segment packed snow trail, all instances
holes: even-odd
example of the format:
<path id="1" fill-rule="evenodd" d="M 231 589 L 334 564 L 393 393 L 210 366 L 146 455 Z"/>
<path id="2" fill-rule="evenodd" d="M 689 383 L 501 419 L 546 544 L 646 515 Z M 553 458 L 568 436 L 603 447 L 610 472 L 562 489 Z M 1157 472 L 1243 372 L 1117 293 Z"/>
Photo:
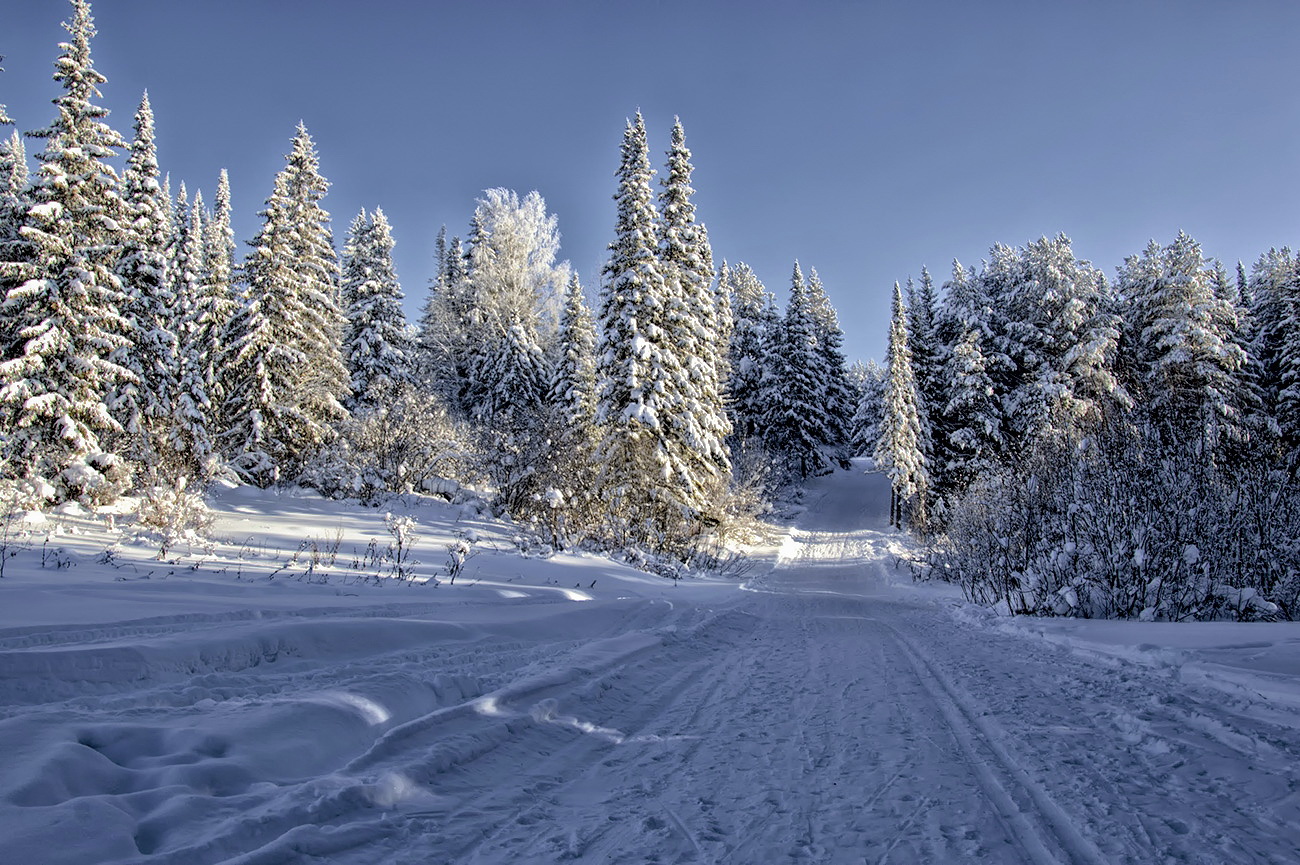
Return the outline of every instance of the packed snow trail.
<path id="1" fill-rule="evenodd" d="M 768 862 L 1215 863 L 1296 862 L 1300 855 L 1300 723 L 1294 706 L 1180 682 L 1177 670 L 1106 659 L 962 621 L 950 603 L 895 587 L 906 540 L 883 524 L 889 491 L 880 477 L 843 471 L 811 485 L 806 508 L 775 561 L 759 565 L 744 588 L 572 603 L 524 603 L 511 607 L 325 609 L 280 618 L 224 618 L 0 633 L 1 862 L 233 863 Z M 40 684 L 42 674 L 75 680 L 76 689 Z"/>

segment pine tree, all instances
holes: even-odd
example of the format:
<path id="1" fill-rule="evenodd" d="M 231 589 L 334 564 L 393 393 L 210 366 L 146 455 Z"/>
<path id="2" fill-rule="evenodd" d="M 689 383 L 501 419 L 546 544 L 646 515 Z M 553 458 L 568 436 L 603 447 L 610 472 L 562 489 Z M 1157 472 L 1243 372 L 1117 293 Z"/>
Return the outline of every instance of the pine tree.
<path id="1" fill-rule="evenodd" d="M 843 333 L 840 328 L 836 312 L 815 269 L 811 267 L 808 282 L 808 301 L 812 313 L 818 358 L 817 375 L 822 384 L 826 423 L 821 435 L 822 444 L 828 454 L 844 468 L 848 467 L 850 424 L 856 409 L 856 400 L 848 379 L 847 361 L 843 351 Z"/>
<path id="2" fill-rule="evenodd" d="M 817 345 L 815 317 L 802 271 L 797 261 L 793 270 L 790 299 L 777 334 L 769 343 L 765 392 L 764 435 L 765 445 L 788 478 L 801 480 L 827 471 L 827 460 L 823 448 L 828 427 L 824 372 Z"/>
<path id="3" fill-rule="evenodd" d="M 876 464 L 885 470 L 891 479 L 891 525 L 902 527 L 905 512 L 910 504 L 910 522 L 918 528 L 925 529 L 929 476 L 921 448 L 921 431 L 908 335 L 907 316 L 900 286 L 895 282 L 891 314 L 883 410 L 875 454 Z"/>
<path id="4" fill-rule="evenodd" d="M 348 376 L 341 351 L 343 317 L 338 304 L 337 264 L 329 229 L 329 216 L 320 204 L 329 186 L 319 173 L 314 144 L 300 122 L 285 167 L 277 174 L 274 189 L 262 212 L 263 222 L 244 267 L 248 296 L 232 323 L 233 338 L 228 351 L 226 410 L 231 425 L 220 438 L 233 468 L 246 480 L 261 485 L 275 483 L 285 471 L 295 472 L 314 448 L 334 438 L 334 425 L 347 415 L 340 401 L 348 394 Z"/>
<path id="5" fill-rule="evenodd" d="M 132 371 L 134 380 L 121 383 L 113 397 L 112 408 L 127 432 L 127 454 L 145 464 L 155 463 L 170 424 L 172 404 L 175 398 L 179 360 L 175 316 L 175 303 L 168 260 L 170 207 L 163 199 L 154 134 L 153 113 L 146 93 L 142 98 L 134 120 L 135 135 L 123 180 L 125 204 L 128 215 L 127 231 L 116 270 L 130 299 L 123 312 L 130 319 L 135 336 L 132 344 L 119 349 L 114 358 Z"/>
<path id="6" fill-rule="evenodd" d="M 589 428 L 595 420 L 596 346 L 595 327 L 585 301 L 578 274 L 571 275 L 566 294 L 558 332 L 559 359 L 556 364 L 549 399 L 555 406 L 563 424 L 570 430 L 581 430 Z"/>
<path id="7" fill-rule="evenodd" d="M 1300 361 L 1300 262 L 1289 248 L 1268 250 L 1254 265 L 1249 287 L 1251 301 L 1250 320 L 1254 331 L 1249 353 L 1258 371 L 1258 388 L 1266 410 L 1274 419 L 1284 447 L 1293 460 L 1300 451 Z"/>
<path id="8" fill-rule="evenodd" d="M 19 233 L 31 201 L 28 197 L 28 172 L 24 144 L 16 131 L 7 139 L 0 142 L 0 301 L 21 282 L 22 265 L 31 259 L 30 243 Z M 16 355 L 16 332 L 7 318 L 0 318 L 0 362 Z"/>
<path id="9" fill-rule="evenodd" d="M 644 121 L 640 114 L 625 128 L 618 179 L 616 233 L 605 268 L 599 310 L 597 423 L 602 428 L 597 461 L 602 466 L 601 493 L 619 540 L 670 546 L 680 542 L 694 518 L 695 490 L 691 489 L 690 474 L 664 421 L 676 404 L 676 385 L 683 375 L 681 361 L 668 337 L 669 296 L 657 251 L 658 231 Z"/>
<path id="10" fill-rule="evenodd" d="M 413 383 L 414 349 L 402 306 L 403 296 L 393 263 L 394 244 L 390 226 L 382 210 L 377 208 L 371 216 L 362 211 L 352 223 L 343 254 L 341 286 L 347 321 L 344 333 L 343 354 L 351 373 L 350 409 L 369 408 L 389 399 L 402 388 Z"/>
<path id="11" fill-rule="evenodd" d="M 945 465 L 930 474 L 943 479 L 942 485 L 935 483 L 936 493 L 962 492 L 978 475 L 993 468 L 1002 449 L 1002 419 L 995 395 L 993 382 L 988 373 L 979 329 L 970 328 L 950 353 L 945 367 L 949 397 L 947 403 L 941 407 L 946 429 Z"/>
<path id="12" fill-rule="evenodd" d="M 775 301 L 748 265 L 739 262 L 733 266 L 724 263 L 720 284 L 730 306 L 733 325 L 728 358 L 729 377 L 726 389 L 729 399 L 728 406 L 733 434 L 733 450 L 743 449 L 746 442 L 758 442 L 761 438 L 764 398 L 765 361 L 768 356 L 767 340 L 775 315 Z"/>
<path id="13" fill-rule="evenodd" d="M 212 347 L 205 341 L 204 308 L 202 297 L 204 250 L 203 203 L 201 193 L 196 191 L 192 204 L 185 209 L 178 207 L 179 227 L 173 271 L 179 365 L 170 433 L 171 450 L 179 460 L 180 471 L 189 477 L 209 478 L 215 468 L 213 446 L 209 428 L 211 401 L 206 384 L 207 356 Z"/>
<path id="14" fill-rule="evenodd" d="M 103 437 L 122 431 L 105 404 L 120 381 L 132 378 L 131 372 L 110 357 L 130 341 L 130 322 L 120 313 L 129 302 L 113 269 L 120 254 L 126 216 L 116 173 L 107 161 L 126 142 L 102 120 L 109 112 L 93 103 L 105 78 L 94 69 L 89 46 L 95 31 L 86 0 L 73 0 L 73 18 L 64 24 L 72 40 L 61 44 L 54 77 L 64 88 L 55 104 L 59 113 L 49 127 L 33 135 L 46 140 L 21 232 L 30 244 L 31 259 L 17 267 L 0 312 L 12 324 L 16 338 L 15 352 L 0 365 L 0 402 L 13 474 L 52 481 L 63 496 L 112 497 L 128 473 L 117 455 L 103 451 Z"/>
<path id="15" fill-rule="evenodd" d="M 702 498 L 693 504 L 700 508 L 707 507 L 726 485 L 730 474 L 730 455 L 725 441 L 731 430 L 723 402 L 726 355 L 720 338 L 726 327 L 714 293 L 712 255 L 704 228 L 696 222 L 691 181 L 693 170 L 680 119 L 676 119 L 672 128 L 667 170 L 659 200 L 661 227 L 658 257 L 667 290 L 667 340 L 682 364 L 684 374 L 676 383 L 677 404 L 662 418 L 692 474 L 691 485 L 701 491 Z"/>
<path id="16" fill-rule="evenodd" d="M 197 344 L 205 347 L 200 357 L 203 383 L 209 398 L 209 428 L 215 434 L 227 426 L 222 411 L 225 398 L 225 376 L 222 364 L 226 354 L 227 329 L 240 305 L 235 279 L 235 246 L 231 220 L 231 197 L 228 173 L 223 168 L 219 175 L 212 216 L 204 223 L 202 274 L 195 317 Z"/>
<path id="17" fill-rule="evenodd" d="M 1240 422 L 1237 374 L 1245 362 L 1244 354 L 1224 330 L 1224 322 L 1235 318 L 1235 311 L 1217 297 L 1198 243 L 1181 231 L 1173 243 L 1163 249 L 1152 242 L 1140 257 L 1131 255 L 1120 273 L 1120 291 L 1126 305 L 1125 321 L 1137 380 L 1134 384 L 1152 421 L 1171 443 L 1192 442 L 1201 445 L 1217 443 L 1225 427 Z"/>
<path id="18" fill-rule="evenodd" d="M 1005 410 L 1022 442 L 1055 425 L 1072 428 L 1083 422 L 1096 422 L 1113 402 L 1125 406 L 1128 401 L 1111 371 L 1119 338 L 1119 320 L 1113 313 L 1103 277 L 1090 263 L 1076 259 L 1065 235 L 1033 241 L 1023 250 L 1009 250 L 1006 257 L 1009 281 L 1003 286 L 999 305 L 1007 317 L 1000 346 L 1016 367 L 1006 398 Z"/>
<path id="19" fill-rule="evenodd" d="M 850 428 L 850 451 L 855 456 L 873 456 L 880 432 L 880 423 L 883 417 L 883 402 L 885 386 L 885 371 L 873 360 L 869 360 L 866 364 L 861 366 L 858 384 L 858 397 Z"/>

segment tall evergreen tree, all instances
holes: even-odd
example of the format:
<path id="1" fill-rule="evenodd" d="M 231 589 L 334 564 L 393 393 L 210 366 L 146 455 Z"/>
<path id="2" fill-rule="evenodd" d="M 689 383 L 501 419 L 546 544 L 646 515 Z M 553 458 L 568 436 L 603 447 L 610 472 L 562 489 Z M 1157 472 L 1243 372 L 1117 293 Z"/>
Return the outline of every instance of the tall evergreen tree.
<path id="1" fill-rule="evenodd" d="M 672 128 L 667 170 L 659 200 L 661 231 L 658 257 L 665 281 L 667 304 L 667 341 L 681 361 L 683 375 L 676 383 L 677 403 L 663 419 L 693 475 L 692 482 L 707 497 L 715 497 L 729 480 L 730 458 L 726 442 L 731 427 L 722 401 L 726 359 L 720 335 L 728 326 L 714 293 L 712 254 L 704 227 L 696 222 L 691 183 L 693 168 L 681 121 L 676 118 Z"/>
<path id="2" fill-rule="evenodd" d="M 28 172 L 25 149 L 21 138 L 15 130 L 6 140 L 0 142 L 0 302 L 22 279 L 22 264 L 31 260 L 30 244 L 20 233 L 30 202 L 28 196 Z M 8 319 L 0 319 L 0 360 L 8 359 L 16 353 L 16 333 Z"/>
<path id="3" fill-rule="evenodd" d="M 850 451 L 855 456 L 870 456 L 874 454 L 876 442 L 880 432 L 880 425 L 883 415 L 883 402 L 885 386 L 885 371 L 873 360 L 869 360 L 865 365 L 861 365 L 857 389 L 858 398 L 850 429 Z"/>
<path id="4" fill-rule="evenodd" d="M 329 228 L 329 215 L 320 204 L 329 186 L 319 172 L 314 143 L 300 122 L 285 167 L 277 174 L 273 191 L 262 213 L 263 222 L 244 267 L 248 296 L 233 320 L 225 404 L 230 425 L 222 434 L 222 445 L 234 469 L 249 482 L 265 485 L 276 482 L 286 470 L 294 473 L 313 449 L 334 437 L 334 425 L 347 415 L 341 403 L 348 393 L 348 376 L 341 350 L 343 317 L 338 303 L 337 264 Z"/>
<path id="5" fill-rule="evenodd" d="M 822 385 L 826 422 L 821 434 L 821 441 L 827 453 L 842 466 L 846 468 L 849 454 L 850 426 L 858 402 L 849 382 L 847 360 L 843 352 L 843 333 L 839 325 L 837 314 L 815 269 L 811 267 L 808 282 L 808 300 L 812 315 L 818 359 L 817 376 Z"/>
<path id="6" fill-rule="evenodd" d="M 618 178 L 615 236 L 605 268 L 599 307 L 597 421 L 601 429 L 597 463 L 602 466 L 601 489 L 613 527 L 623 540 L 661 545 L 678 544 L 695 518 L 696 491 L 691 488 L 691 473 L 664 421 L 676 405 L 676 387 L 683 375 L 681 361 L 669 339 L 669 296 L 657 252 L 658 230 L 644 120 L 639 113 L 625 128 Z"/>
<path id="7" fill-rule="evenodd" d="M 414 348 L 402 306 L 403 295 L 393 264 L 394 242 L 389 224 L 382 210 L 377 208 L 372 214 L 359 213 L 350 228 L 342 260 L 342 294 L 347 320 L 344 334 L 343 353 L 351 373 L 351 409 L 375 406 L 414 381 Z"/>
<path id="8" fill-rule="evenodd" d="M 227 353 L 227 328 L 240 305 L 235 278 L 235 246 L 231 220 L 231 197 L 228 173 L 223 168 L 219 175 L 212 216 L 204 225 L 202 276 L 195 319 L 198 330 L 196 337 L 198 344 L 206 347 L 201 357 L 203 382 L 210 400 L 209 425 L 214 434 L 226 426 L 222 412 L 225 396 L 225 379 L 223 363 Z"/>
<path id="9" fill-rule="evenodd" d="M 61 44 L 54 77 L 64 91 L 54 102 L 58 114 L 51 125 L 33 135 L 46 140 L 21 232 L 30 244 L 31 257 L 17 268 L 0 311 L 13 327 L 16 338 L 13 354 L 0 364 L 0 410 L 9 433 L 7 444 L 14 474 L 53 481 L 62 495 L 112 496 L 124 471 L 118 456 L 104 451 L 103 438 L 122 429 L 105 404 L 118 383 L 133 374 L 110 357 L 130 341 L 130 322 L 121 313 L 128 301 L 114 268 L 122 242 L 126 217 L 116 173 L 107 161 L 125 141 L 103 121 L 108 111 L 94 103 L 104 80 L 91 61 L 90 42 L 95 33 L 88 2 L 73 0 L 73 17 L 64 24 L 72 40 Z"/>
<path id="10" fill-rule="evenodd" d="M 206 383 L 207 357 L 213 347 L 205 341 L 205 310 L 202 297 L 204 254 L 203 203 L 201 193 L 196 191 L 193 201 L 186 210 L 178 207 L 178 232 L 173 266 L 179 362 L 178 377 L 173 405 L 170 438 L 171 449 L 180 461 L 180 470 L 188 476 L 207 479 L 215 468 L 213 447 L 209 426 L 211 402 Z"/>
<path id="11" fill-rule="evenodd" d="M 891 525 L 902 526 L 905 514 L 910 504 L 910 523 L 919 528 L 925 528 L 929 475 L 921 448 L 921 431 L 908 335 L 906 311 L 900 286 L 895 282 L 892 306 L 882 416 L 875 454 L 876 463 L 886 471 L 891 481 Z"/>
<path id="12" fill-rule="evenodd" d="M 1120 293 L 1126 305 L 1125 323 L 1128 329 L 1133 367 L 1138 378 L 1134 385 L 1153 424 L 1173 442 L 1217 443 L 1226 426 L 1240 423 L 1237 373 L 1245 362 L 1244 353 L 1224 330 L 1224 322 L 1235 317 L 1235 311 L 1215 294 L 1210 273 L 1198 243 L 1181 231 L 1172 244 L 1162 248 L 1152 242 L 1141 256 L 1130 256 L 1120 273 Z"/>
<path id="13" fill-rule="evenodd" d="M 576 273 L 570 276 L 560 321 L 558 337 L 559 358 L 555 365 L 550 397 L 565 425 L 574 430 L 590 428 L 595 419 L 596 351 L 596 333 L 591 314 L 586 305 L 579 277 Z"/>
<path id="14" fill-rule="evenodd" d="M 941 407 L 946 433 L 946 447 L 941 451 L 945 464 L 932 468 L 931 474 L 936 495 L 962 491 L 981 473 L 993 468 L 1002 450 L 1002 414 L 996 399 L 994 384 L 988 373 L 982 345 L 982 333 L 971 327 L 949 353 L 945 369 L 948 382 L 948 401 Z"/>
<path id="15" fill-rule="evenodd" d="M 803 272 L 797 261 L 793 271 L 790 297 L 777 337 L 770 341 L 767 362 L 768 374 L 765 399 L 764 436 L 766 446 L 787 477 L 800 480 L 823 473 L 828 466 L 824 448 L 828 420 L 824 389 L 824 371 L 817 345 L 815 318 Z"/>
<path id="16" fill-rule="evenodd" d="M 735 265 L 724 264 L 720 284 L 731 308 L 732 334 L 729 343 L 727 395 L 733 436 L 733 448 L 743 447 L 746 442 L 758 442 L 761 438 L 764 409 L 764 380 L 768 355 L 767 339 L 774 329 L 775 301 L 748 265 L 738 261 Z"/>
<path id="17" fill-rule="evenodd" d="M 123 180 L 125 204 L 129 219 L 117 271 L 130 300 L 123 311 L 131 321 L 134 337 L 132 343 L 119 349 L 114 358 L 132 371 L 134 379 L 120 383 L 111 406 L 128 434 L 127 453 L 134 458 L 150 464 L 160 452 L 171 418 L 171 407 L 175 398 L 179 360 L 175 323 L 175 307 L 168 262 L 170 206 L 162 197 L 154 133 L 153 113 L 146 93 L 142 98 L 134 123 L 135 133 Z"/>

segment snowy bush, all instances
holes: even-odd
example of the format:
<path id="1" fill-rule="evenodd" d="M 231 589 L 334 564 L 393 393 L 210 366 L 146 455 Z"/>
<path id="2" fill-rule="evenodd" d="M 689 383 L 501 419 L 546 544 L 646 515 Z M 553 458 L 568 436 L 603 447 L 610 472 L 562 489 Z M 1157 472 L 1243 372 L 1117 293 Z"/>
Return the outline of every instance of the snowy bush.
<path id="1" fill-rule="evenodd" d="M 1022 464 L 989 472 L 956 499 L 933 553 L 942 573 L 959 583 L 970 601 L 1004 605 L 1010 612 L 1156 620 L 1296 618 L 1300 613 L 1300 565 L 1294 539 L 1300 535 L 1300 498 L 1285 473 L 1271 470 L 1263 460 L 1228 467 L 1206 460 L 1192 448 L 1173 447 L 1152 432 L 1113 428 L 1076 441 L 1041 440 Z"/>
<path id="2" fill-rule="evenodd" d="M 132 484 L 132 473 L 130 465 L 119 456 L 109 453 L 92 453 L 73 461 L 58 475 L 57 483 L 62 499 L 78 501 L 88 506 L 108 504 L 116 500 L 130 489 Z"/>
<path id="3" fill-rule="evenodd" d="M 342 425 L 341 434 L 334 442 L 317 452 L 304 468 L 300 482 L 332 497 L 355 497 L 365 501 L 386 493 L 446 487 L 450 478 L 463 478 L 472 471 L 473 457 L 460 427 L 451 420 L 439 399 L 408 387 L 398 392 L 391 402 L 358 413 Z"/>
<path id="4" fill-rule="evenodd" d="M 157 532 L 160 536 L 160 556 L 165 556 L 169 550 L 180 544 L 202 545 L 209 536 L 213 525 L 213 516 L 202 496 L 187 488 L 187 479 L 182 477 L 170 485 L 153 486 L 144 490 L 137 511 L 137 522 L 139 526 Z"/>

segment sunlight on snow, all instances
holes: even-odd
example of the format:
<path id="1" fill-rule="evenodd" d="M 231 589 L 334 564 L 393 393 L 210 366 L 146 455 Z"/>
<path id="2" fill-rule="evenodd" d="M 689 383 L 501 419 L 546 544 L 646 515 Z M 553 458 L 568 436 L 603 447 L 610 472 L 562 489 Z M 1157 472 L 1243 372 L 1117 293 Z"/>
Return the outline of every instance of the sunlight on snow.
<path id="1" fill-rule="evenodd" d="M 312 701 L 349 708 L 355 710 L 371 725 L 378 725 L 386 722 L 391 718 L 391 714 L 385 707 L 371 699 L 358 695 L 345 692 L 324 692 L 314 697 Z"/>

